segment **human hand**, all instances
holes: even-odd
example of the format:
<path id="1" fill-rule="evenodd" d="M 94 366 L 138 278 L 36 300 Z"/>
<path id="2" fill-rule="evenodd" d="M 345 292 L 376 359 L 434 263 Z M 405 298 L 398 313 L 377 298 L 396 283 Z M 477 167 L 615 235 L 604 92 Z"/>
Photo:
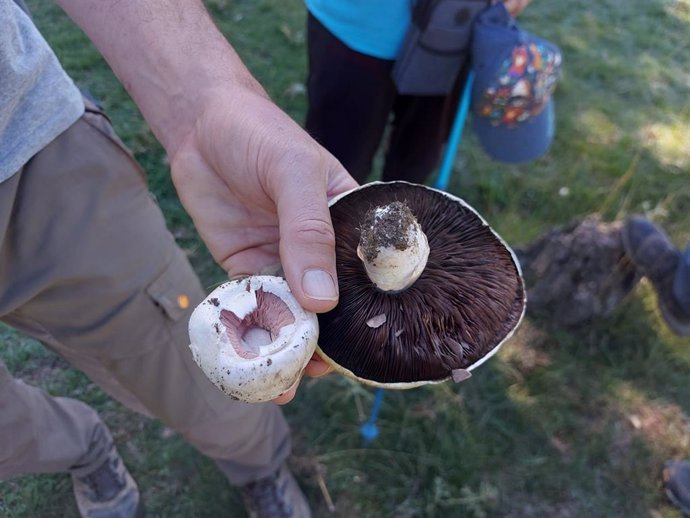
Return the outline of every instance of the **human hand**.
<path id="1" fill-rule="evenodd" d="M 164 10 L 157 0 L 127 0 L 103 3 L 96 0 L 57 0 L 96 45 L 135 102 L 171 159 L 171 175 L 181 200 L 216 261 L 232 276 L 257 273 L 281 264 L 291 290 L 304 309 L 319 313 L 335 307 L 338 298 L 333 231 L 327 203 L 329 198 L 357 186 L 337 160 L 305 133 L 294 121 L 273 104 L 213 22 L 201 0 L 166 0 Z M 329 369 L 315 358 L 304 372 L 323 375 Z"/>
<path id="2" fill-rule="evenodd" d="M 305 368 L 304 374 L 313 378 L 318 378 L 326 375 L 334 370 L 315 353 Z M 285 404 L 291 401 L 296 394 L 299 385 L 299 381 L 286 392 L 282 394 L 277 398 L 273 400 L 274 403 L 279 404 Z"/>
<path id="3" fill-rule="evenodd" d="M 261 92 L 255 89 L 237 88 L 212 92 L 193 128 L 170 155 L 171 175 L 181 200 L 214 258 L 232 277 L 256 273 L 280 263 L 291 290 L 302 306 L 309 311 L 322 312 L 334 308 L 338 298 L 333 231 L 328 206 L 328 199 L 357 185 L 338 161 L 316 142 Z M 325 375 L 330 369 L 316 354 L 304 370 L 308 376 Z M 277 399 L 276 403 L 286 403 L 294 397 L 296 386 Z"/>
<path id="4" fill-rule="evenodd" d="M 504 0 L 504 4 L 508 12 L 514 17 L 518 16 L 530 2 L 530 0 Z"/>

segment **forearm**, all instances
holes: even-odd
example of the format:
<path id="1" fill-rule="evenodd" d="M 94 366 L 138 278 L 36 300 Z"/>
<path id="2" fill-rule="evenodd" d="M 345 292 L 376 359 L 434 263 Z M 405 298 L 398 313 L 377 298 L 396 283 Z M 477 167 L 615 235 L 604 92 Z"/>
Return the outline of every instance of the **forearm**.
<path id="1" fill-rule="evenodd" d="M 265 93 L 215 26 L 202 3 L 197 0 L 58 0 L 61 6 L 87 34 L 105 58 L 136 103 L 158 138 L 169 153 L 174 152 L 192 127 L 200 110 L 199 104 L 207 102 L 214 90 L 239 88 L 250 89 L 261 95 Z"/>

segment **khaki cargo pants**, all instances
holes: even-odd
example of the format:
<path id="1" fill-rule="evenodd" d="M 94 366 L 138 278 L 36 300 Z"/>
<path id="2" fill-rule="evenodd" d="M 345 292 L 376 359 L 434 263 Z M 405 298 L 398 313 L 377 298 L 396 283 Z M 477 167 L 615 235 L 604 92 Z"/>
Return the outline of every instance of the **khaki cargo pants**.
<path id="1" fill-rule="evenodd" d="M 144 173 L 115 135 L 106 117 L 88 102 L 85 115 L 28 162 L 22 170 L 0 185 L 0 319 L 56 351 L 116 399 L 135 410 L 158 419 L 184 436 L 194 447 L 215 460 L 230 482 L 237 486 L 272 473 L 287 458 L 290 447 L 289 431 L 279 408 L 272 404 L 249 405 L 231 401 L 211 384 L 193 362 L 188 346 L 187 322 L 191 311 L 205 295 L 185 256 L 167 230 L 161 212 L 148 193 Z M 14 378 L 0 361 L 0 480 L 24 473 L 71 471 L 78 474 L 97 468 L 104 459 L 108 432 L 93 409 L 76 400 L 51 396 Z"/>

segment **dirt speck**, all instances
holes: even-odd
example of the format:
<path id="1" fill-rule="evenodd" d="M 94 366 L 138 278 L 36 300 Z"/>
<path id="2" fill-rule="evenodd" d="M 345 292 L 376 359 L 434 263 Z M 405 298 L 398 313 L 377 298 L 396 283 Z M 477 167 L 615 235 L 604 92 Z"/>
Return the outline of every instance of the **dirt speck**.
<path id="1" fill-rule="evenodd" d="M 399 250 L 405 250 L 410 246 L 409 229 L 417 220 L 407 205 L 399 200 L 388 205 L 371 208 L 366 214 L 360 226 L 360 240 L 359 247 L 362 251 L 367 261 L 372 262 L 382 248 L 393 247 Z"/>

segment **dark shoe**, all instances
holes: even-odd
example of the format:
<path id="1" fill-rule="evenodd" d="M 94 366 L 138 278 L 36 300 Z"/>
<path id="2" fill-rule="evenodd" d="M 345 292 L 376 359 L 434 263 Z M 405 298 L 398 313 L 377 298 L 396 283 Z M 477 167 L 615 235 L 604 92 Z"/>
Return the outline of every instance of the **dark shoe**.
<path id="1" fill-rule="evenodd" d="M 283 464 L 277 472 L 267 477 L 241 487 L 240 489 L 249 518 L 311 518 L 311 510 L 305 497 L 287 466 Z"/>
<path id="2" fill-rule="evenodd" d="M 671 502 L 687 515 L 690 516 L 690 460 L 682 461 L 666 461 L 662 474 L 665 491 Z"/>
<path id="3" fill-rule="evenodd" d="M 80 515 L 84 518 L 140 518 L 144 516 L 144 511 L 137 486 L 124 464 L 114 445 L 113 445 L 105 462 L 92 473 L 78 477 L 72 474 L 73 488 Z"/>
<path id="4" fill-rule="evenodd" d="M 690 336 L 690 312 L 685 311 L 678 300 L 674 295 L 674 280 L 680 264 L 681 254 L 662 230 L 642 216 L 631 216 L 626 221 L 622 231 L 622 240 L 626 253 L 632 262 L 642 275 L 648 277 L 655 289 L 660 310 L 666 322 L 673 332 L 682 336 Z"/>

